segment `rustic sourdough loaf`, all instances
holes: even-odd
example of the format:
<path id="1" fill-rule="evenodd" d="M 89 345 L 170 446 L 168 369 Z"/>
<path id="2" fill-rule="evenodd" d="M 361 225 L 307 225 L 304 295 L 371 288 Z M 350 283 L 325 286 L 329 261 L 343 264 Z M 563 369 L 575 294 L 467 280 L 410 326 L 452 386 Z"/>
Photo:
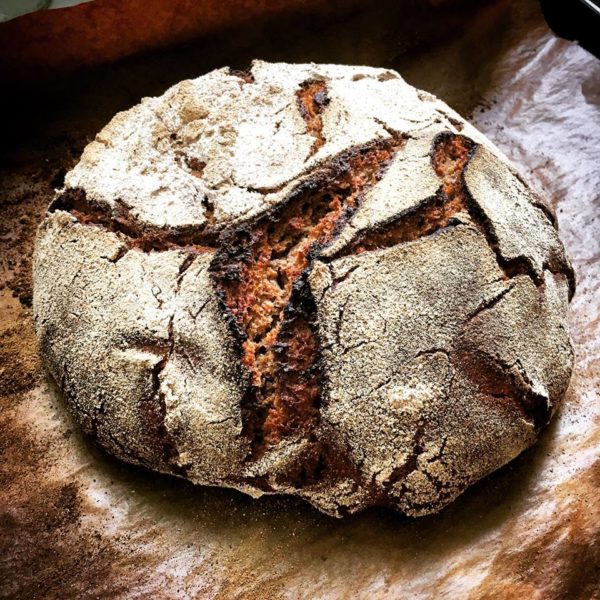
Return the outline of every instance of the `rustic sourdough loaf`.
<path id="1" fill-rule="evenodd" d="M 364 67 L 256 63 L 248 73 L 221 69 L 179 84 L 117 116 L 91 142 L 59 192 L 39 230 L 34 261 L 34 314 L 43 357 L 84 430 L 117 457 L 202 484 L 234 487 L 249 494 L 286 493 L 301 496 L 326 513 L 339 516 L 372 505 L 387 505 L 414 516 L 438 511 L 477 480 L 511 460 L 532 444 L 551 416 L 568 386 L 573 357 L 566 321 L 567 305 L 574 288 L 573 273 L 556 232 L 554 217 L 489 141 L 441 101 L 406 84 L 396 72 Z"/>

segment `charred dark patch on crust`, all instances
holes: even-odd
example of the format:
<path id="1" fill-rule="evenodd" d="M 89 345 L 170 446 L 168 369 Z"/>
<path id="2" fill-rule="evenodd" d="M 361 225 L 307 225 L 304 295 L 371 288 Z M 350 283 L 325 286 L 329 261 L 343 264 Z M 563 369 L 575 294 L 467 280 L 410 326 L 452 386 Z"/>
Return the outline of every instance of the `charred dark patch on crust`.
<path id="1" fill-rule="evenodd" d="M 325 81 L 315 80 L 310 80 L 302 83 L 296 94 L 298 106 L 302 117 L 306 124 L 308 133 L 316 139 L 309 154 L 313 155 L 324 145 L 325 141 L 322 130 L 323 124 L 321 115 L 329 103 L 329 98 L 327 94 L 327 87 Z"/>
<path id="2" fill-rule="evenodd" d="M 242 362 L 250 374 L 250 382 L 242 404 L 242 416 L 246 435 L 252 440 L 254 457 L 283 438 L 309 435 L 318 422 L 321 385 L 319 366 L 319 348 L 314 325 L 316 310 L 306 280 L 312 261 L 322 246 L 327 245 L 357 208 L 365 190 L 377 183 L 404 139 L 377 142 L 366 147 L 356 148 L 325 165 L 294 190 L 283 204 L 254 223 L 233 231 L 224 232 L 211 267 L 213 282 L 233 327 L 233 332 L 242 345 Z"/>
<path id="3" fill-rule="evenodd" d="M 305 273 L 294 285 L 290 301 L 284 312 L 284 317 L 274 349 L 280 384 L 279 394 L 275 396 L 273 406 L 266 416 L 263 426 L 268 435 L 263 441 L 267 443 L 277 442 L 279 437 L 285 437 L 302 435 L 313 430 L 319 420 L 319 405 L 322 386 L 322 375 L 320 367 L 320 354 L 315 320 L 316 307 L 308 286 Z"/>

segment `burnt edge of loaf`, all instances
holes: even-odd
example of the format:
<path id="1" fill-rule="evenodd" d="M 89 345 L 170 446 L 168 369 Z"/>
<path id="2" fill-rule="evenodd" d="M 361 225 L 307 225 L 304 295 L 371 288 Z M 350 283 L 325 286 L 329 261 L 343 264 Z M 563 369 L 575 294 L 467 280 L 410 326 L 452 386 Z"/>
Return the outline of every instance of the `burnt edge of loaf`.
<path id="1" fill-rule="evenodd" d="M 506 406 L 507 410 L 517 410 L 521 417 L 532 424 L 537 434 L 547 424 L 551 416 L 551 407 L 547 399 L 533 391 L 531 385 L 518 370 L 514 369 L 495 358 L 476 349 L 466 347 L 458 348 L 448 355 L 454 369 L 464 374 L 480 393 L 490 398 L 497 404 Z"/>
<path id="2" fill-rule="evenodd" d="M 295 188 L 282 203 L 244 226 L 223 231 L 219 241 L 219 248 L 210 266 L 214 286 L 231 329 L 240 346 L 242 363 L 250 373 L 250 379 L 241 404 L 243 433 L 251 443 L 250 461 L 259 458 L 267 448 L 285 439 L 310 439 L 320 420 L 319 408 L 322 385 L 319 344 L 316 329 L 316 307 L 306 280 L 312 264 L 323 247 L 329 244 L 358 207 L 365 191 L 377 182 L 405 140 L 399 137 L 354 148 L 326 162 Z M 277 306 L 275 310 L 265 310 L 264 306 Z"/>

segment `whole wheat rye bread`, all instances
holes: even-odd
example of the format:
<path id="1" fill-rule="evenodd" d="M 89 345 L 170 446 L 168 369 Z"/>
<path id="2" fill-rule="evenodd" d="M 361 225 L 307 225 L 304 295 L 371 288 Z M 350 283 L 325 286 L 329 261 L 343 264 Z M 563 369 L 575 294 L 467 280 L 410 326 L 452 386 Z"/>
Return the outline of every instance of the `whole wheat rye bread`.
<path id="1" fill-rule="evenodd" d="M 534 442 L 569 386 L 573 355 L 565 317 L 575 278 L 556 231 L 555 218 L 491 143 L 441 101 L 408 85 L 393 71 L 363 67 L 255 63 L 247 73 L 221 69 L 179 84 L 115 117 L 87 147 L 78 165 L 68 175 L 39 230 L 34 260 L 34 314 L 43 357 L 84 430 L 117 457 L 202 484 L 233 487 L 252 495 L 287 493 L 302 496 L 323 512 L 339 516 L 373 505 L 387 505 L 416 516 L 438 511 L 474 482 L 511 460 Z"/>

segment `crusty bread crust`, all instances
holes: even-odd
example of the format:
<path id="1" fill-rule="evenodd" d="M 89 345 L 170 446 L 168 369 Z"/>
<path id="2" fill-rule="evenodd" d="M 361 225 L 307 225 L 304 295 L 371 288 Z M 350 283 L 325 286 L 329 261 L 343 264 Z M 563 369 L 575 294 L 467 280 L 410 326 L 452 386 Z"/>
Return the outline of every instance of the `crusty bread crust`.
<path id="1" fill-rule="evenodd" d="M 415 516 L 438 511 L 471 484 L 514 458 L 534 441 L 560 401 L 569 383 L 573 356 L 566 323 L 567 303 L 574 290 L 573 273 L 549 213 L 490 142 L 439 100 L 408 85 L 394 72 L 364 67 L 255 63 L 248 74 L 222 69 L 180 84 L 116 116 L 87 148 L 51 206 L 38 234 L 34 262 L 34 313 L 44 359 L 82 425 L 107 450 L 125 460 L 205 484 L 235 487 L 250 494 L 289 493 L 300 495 L 324 512 L 339 516 L 373 505 L 388 505 Z"/>

